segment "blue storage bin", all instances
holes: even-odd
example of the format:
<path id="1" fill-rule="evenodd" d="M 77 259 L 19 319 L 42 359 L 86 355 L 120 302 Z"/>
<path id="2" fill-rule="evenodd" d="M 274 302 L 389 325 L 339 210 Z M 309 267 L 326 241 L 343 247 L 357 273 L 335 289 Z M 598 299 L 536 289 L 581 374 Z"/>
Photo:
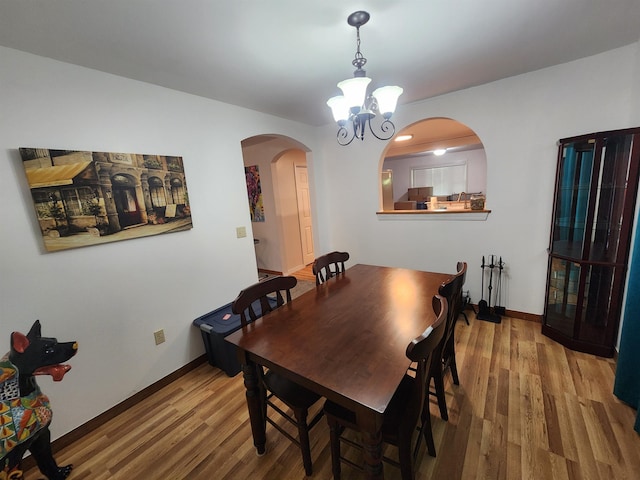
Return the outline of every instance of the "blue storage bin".
<path id="1" fill-rule="evenodd" d="M 231 308 L 231 302 L 194 320 L 192 324 L 200 329 L 204 344 L 209 364 L 219 368 L 224 371 L 228 376 L 232 377 L 238 374 L 241 370 L 241 366 L 238 360 L 235 346 L 225 341 L 223 338 L 241 328 L 241 324 L 240 315 L 233 314 Z M 260 312 L 260 306 L 259 301 L 255 301 L 253 307 L 256 312 Z M 273 308 L 276 304 L 276 300 L 269 298 Z M 229 317 L 225 318 L 228 313 Z"/>

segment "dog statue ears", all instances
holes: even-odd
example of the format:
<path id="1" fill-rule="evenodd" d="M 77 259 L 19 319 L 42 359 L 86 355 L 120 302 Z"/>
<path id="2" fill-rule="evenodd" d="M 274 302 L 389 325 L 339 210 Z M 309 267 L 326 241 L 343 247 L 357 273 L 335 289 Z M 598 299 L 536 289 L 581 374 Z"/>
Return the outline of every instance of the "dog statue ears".
<path id="1" fill-rule="evenodd" d="M 26 350 L 30 343 L 30 338 L 36 338 L 41 336 L 41 325 L 39 320 L 36 320 L 32 326 L 29 332 L 26 336 L 19 332 L 13 332 L 11 336 L 11 348 L 17 352 L 22 354 Z"/>

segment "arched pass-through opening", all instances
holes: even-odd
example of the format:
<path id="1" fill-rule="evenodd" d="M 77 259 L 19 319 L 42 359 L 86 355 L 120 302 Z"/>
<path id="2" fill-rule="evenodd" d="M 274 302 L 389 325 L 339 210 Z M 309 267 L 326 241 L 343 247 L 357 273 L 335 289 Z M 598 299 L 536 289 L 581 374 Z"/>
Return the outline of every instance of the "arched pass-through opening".
<path id="1" fill-rule="evenodd" d="M 453 119 L 439 117 L 422 120 L 406 127 L 397 133 L 389 143 L 380 162 L 380 200 L 381 213 L 436 213 L 440 215 L 450 213 L 473 213 L 488 212 L 485 207 L 487 178 L 486 156 L 483 144 L 475 132 L 467 126 Z"/>

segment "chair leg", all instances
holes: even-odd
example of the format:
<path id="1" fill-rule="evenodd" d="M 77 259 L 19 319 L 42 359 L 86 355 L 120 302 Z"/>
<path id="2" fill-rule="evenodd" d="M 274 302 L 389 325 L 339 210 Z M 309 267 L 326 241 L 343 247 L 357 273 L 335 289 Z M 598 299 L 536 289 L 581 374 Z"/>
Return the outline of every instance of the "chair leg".
<path id="1" fill-rule="evenodd" d="M 456 360 L 455 356 L 455 352 L 453 349 L 451 353 L 450 366 L 451 371 L 454 385 L 460 385 L 458 376 Z"/>
<path id="2" fill-rule="evenodd" d="M 402 436 L 407 439 L 399 442 L 398 447 L 399 460 L 401 472 L 401 476 L 402 480 L 414 480 L 413 459 L 411 448 L 411 435 Z"/>
<path id="3" fill-rule="evenodd" d="M 446 403 L 444 382 L 443 375 L 443 371 L 442 367 L 441 362 L 437 362 L 436 370 L 436 374 L 433 376 L 436 395 L 442 419 L 448 422 L 448 415 Z"/>
<path id="4" fill-rule="evenodd" d="M 266 389 L 262 388 L 261 390 L 262 412 L 263 428 L 267 429 L 266 428 L 268 411 L 268 394 L 266 391 Z"/>
<path id="5" fill-rule="evenodd" d="M 436 451 L 432 431 L 431 419 L 431 415 L 427 403 L 426 407 L 426 411 L 427 412 L 423 411 L 422 425 L 421 429 L 425 439 L 427 451 L 431 457 L 436 457 Z"/>
<path id="6" fill-rule="evenodd" d="M 336 420 L 328 416 L 327 419 L 330 431 L 330 444 L 332 467 L 333 476 L 334 480 L 340 480 L 341 476 L 341 464 L 340 441 L 341 429 Z"/>
<path id="7" fill-rule="evenodd" d="M 459 385 L 459 380 L 458 376 L 456 360 L 455 355 L 455 335 L 453 331 L 451 336 L 445 347 L 444 356 L 451 371 L 453 379 L 453 383 L 456 385 Z"/>
<path id="8" fill-rule="evenodd" d="M 307 476 L 311 476 L 313 472 L 310 448 L 309 433 L 307 425 L 307 415 L 308 413 L 306 409 L 295 409 L 294 413 L 298 427 L 298 438 L 302 455 L 305 472 Z"/>

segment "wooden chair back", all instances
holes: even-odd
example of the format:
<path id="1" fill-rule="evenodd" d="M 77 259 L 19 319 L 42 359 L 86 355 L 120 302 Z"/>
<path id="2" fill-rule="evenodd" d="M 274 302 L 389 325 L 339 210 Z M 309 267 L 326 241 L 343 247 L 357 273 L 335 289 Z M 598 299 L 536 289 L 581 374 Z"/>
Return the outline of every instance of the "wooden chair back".
<path id="1" fill-rule="evenodd" d="M 334 276 L 345 271 L 345 263 L 350 257 L 348 252 L 343 252 L 335 251 L 316 258 L 312 267 L 312 271 L 316 278 L 316 285 L 319 285 Z"/>
<path id="2" fill-rule="evenodd" d="M 446 325 L 446 320 L 448 312 L 448 303 L 446 299 L 440 295 L 434 295 L 432 301 L 433 310 L 437 317 L 435 322 L 429 327 L 422 334 L 411 341 L 406 350 L 406 356 L 413 362 L 427 361 L 435 347 L 440 341 L 444 333 Z"/>
<path id="3" fill-rule="evenodd" d="M 433 308 L 434 312 L 437 316 L 435 323 L 429 327 L 422 334 L 411 341 L 406 350 L 406 355 L 410 360 L 416 364 L 415 374 L 417 379 L 413 384 L 413 390 L 404 415 L 403 421 L 413 430 L 422 411 L 423 406 L 423 402 L 428 402 L 426 389 L 428 388 L 426 380 L 430 367 L 432 361 L 439 361 L 433 355 L 437 350 L 444 336 L 447 323 L 448 311 L 448 303 L 446 299 L 440 295 L 434 295 L 432 301 Z"/>
<path id="4" fill-rule="evenodd" d="M 447 321 L 447 325 L 445 333 L 445 339 L 449 337 L 454 327 L 457 319 L 462 310 L 463 303 L 462 292 L 462 288 L 466 278 L 466 274 L 467 266 L 466 262 L 457 262 L 457 268 L 458 270 L 456 274 L 440 286 L 438 293 L 447 299 L 449 310 Z"/>
<path id="5" fill-rule="evenodd" d="M 297 285 L 297 279 L 292 276 L 276 276 L 254 284 L 242 290 L 232 304 L 232 313 L 240 315 L 242 327 L 246 326 L 267 313 L 282 305 L 291 301 L 291 290 Z"/>
<path id="6" fill-rule="evenodd" d="M 466 280 L 467 266 L 467 262 L 457 262 L 457 266 L 456 283 L 454 291 L 455 299 L 454 298 L 455 303 L 453 306 L 449 305 L 454 311 L 454 323 L 458 318 L 464 309 L 463 288 Z"/>

